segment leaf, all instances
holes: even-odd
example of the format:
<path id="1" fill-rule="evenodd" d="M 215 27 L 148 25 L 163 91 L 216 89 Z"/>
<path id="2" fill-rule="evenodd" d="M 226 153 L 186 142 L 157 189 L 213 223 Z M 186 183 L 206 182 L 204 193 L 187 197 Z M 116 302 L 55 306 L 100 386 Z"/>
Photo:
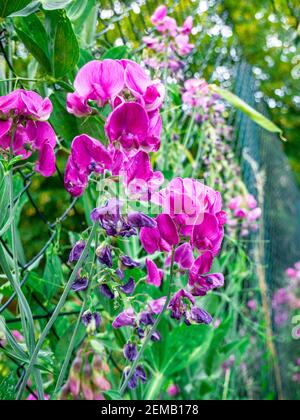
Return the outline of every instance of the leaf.
<path id="1" fill-rule="evenodd" d="M 47 73 L 51 73 L 51 65 L 49 57 L 48 41 L 48 37 L 45 29 L 42 23 L 38 17 L 34 14 L 28 17 L 16 18 L 14 22 L 17 34 L 28 50 L 32 54 Z"/>
<path id="2" fill-rule="evenodd" d="M 102 60 L 107 59 L 119 60 L 122 59 L 126 58 L 128 54 L 128 47 L 126 46 L 118 46 L 110 49 L 103 54 L 101 58 Z"/>
<path id="3" fill-rule="evenodd" d="M 15 400 L 16 394 L 16 389 L 18 381 L 18 379 L 16 375 L 15 374 L 11 374 L 4 379 L 3 380 L 0 384 L 0 400 L 11 400 L 9 401 Z"/>
<path id="4" fill-rule="evenodd" d="M 62 263 L 55 250 L 54 247 L 50 247 L 47 253 L 47 258 L 43 278 L 45 282 L 44 287 L 44 295 L 49 301 L 57 291 L 60 286 L 61 288 L 64 284 L 64 278 L 62 268 Z"/>
<path id="5" fill-rule="evenodd" d="M 26 7 L 21 10 L 18 11 L 11 14 L 10 17 L 25 17 L 30 15 L 38 11 L 40 7 L 41 4 L 40 1 L 36 0 L 29 3 Z"/>
<path id="6" fill-rule="evenodd" d="M 276 125 L 262 114 L 257 111 L 240 98 L 231 92 L 224 89 L 216 85 L 211 85 L 211 90 L 219 95 L 228 102 L 236 108 L 245 113 L 246 115 L 263 128 L 270 132 L 279 134 L 280 138 L 284 141 L 286 141 L 283 135 L 283 131 Z"/>
<path id="7" fill-rule="evenodd" d="M 106 391 L 102 393 L 108 398 L 105 399 L 110 400 L 123 400 L 123 399 L 119 392 L 115 390 L 110 390 L 112 391 Z"/>
<path id="8" fill-rule="evenodd" d="M 54 128 L 57 134 L 58 134 L 70 145 L 72 141 L 79 133 L 79 131 L 76 117 L 68 113 L 66 109 L 66 95 L 61 92 L 55 92 L 50 96 L 53 106 L 53 111 L 51 115 L 50 122 Z"/>
<path id="9" fill-rule="evenodd" d="M 68 5 L 74 1 L 72 0 L 41 0 L 42 5 L 44 9 L 45 10 L 49 10 L 49 11 L 53 10 L 62 9 L 66 7 Z"/>
<path id="10" fill-rule="evenodd" d="M 155 400 L 160 393 L 162 389 L 163 384 L 165 380 L 165 378 L 163 374 L 159 372 L 155 372 L 152 379 L 147 388 L 145 398 L 143 398 L 147 401 L 151 400 Z"/>
<path id="11" fill-rule="evenodd" d="M 71 339 L 72 338 L 76 322 L 71 324 L 67 330 L 66 330 L 58 343 L 56 347 L 55 356 L 56 359 L 59 364 L 64 360 L 66 354 L 66 350 L 69 346 Z M 86 333 L 86 330 L 83 324 L 81 322 L 78 332 L 76 336 L 75 344 L 75 348 L 77 348 L 79 344 L 80 344 Z"/>
<path id="12" fill-rule="evenodd" d="M 9 205 L 8 180 L 8 178 L 5 174 L 3 166 L 1 162 L 0 163 L 0 231 L 6 223 L 8 219 Z"/>
<path id="13" fill-rule="evenodd" d="M 48 12 L 47 15 L 49 16 L 52 44 L 50 47 L 50 52 L 53 75 L 57 78 L 61 78 L 74 69 L 79 59 L 79 45 L 71 23 L 65 12 L 66 11 L 58 10 L 60 11 Z"/>
<path id="14" fill-rule="evenodd" d="M 15 12 L 24 9 L 30 2 L 31 4 L 31 0 L 0 0 L 0 17 L 4 18 L 5 17 L 9 16 Z"/>

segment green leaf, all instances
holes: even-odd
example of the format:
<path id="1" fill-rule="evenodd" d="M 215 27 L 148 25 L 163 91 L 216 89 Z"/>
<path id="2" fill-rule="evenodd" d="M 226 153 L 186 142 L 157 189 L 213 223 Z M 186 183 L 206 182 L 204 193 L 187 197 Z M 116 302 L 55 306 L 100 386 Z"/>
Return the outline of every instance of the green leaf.
<path id="1" fill-rule="evenodd" d="M 0 161 L 0 232 L 8 220 L 9 206 L 9 202 L 8 183 L 8 178 L 5 174 L 3 166 Z"/>
<path id="2" fill-rule="evenodd" d="M 52 67 L 52 73 L 57 78 L 61 78 L 74 69 L 79 59 L 79 45 L 71 23 L 65 12 L 66 11 L 58 10 L 60 11 L 48 12 L 50 24 L 51 38 L 53 42 L 51 46 L 51 54 L 50 52 Z"/>
<path id="3" fill-rule="evenodd" d="M 220 87 L 215 85 L 211 85 L 211 90 L 219 95 L 229 103 L 244 113 L 255 122 L 263 128 L 270 132 L 279 134 L 280 138 L 285 141 L 286 141 L 283 135 L 283 131 L 276 125 L 262 114 L 257 111 L 240 98 L 231 92 L 224 89 Z"/>
<path id="4" fill-rule="evenodd" d="M 62 263 L 55 250 L 54 247 L 50 247 L 47 253 L 47 259 L 43 278 L 45 282 L 44 285 L 44 295 L 49 301 L 57 291 L 60 286 L 61 288 L 64 284 L 64 278 L 62 268 Z"/>
<path id="5" fill-rule="evenodd" d="M 110 390 L 112 391 L 106 391 L 102 393 L 106 396 L 107 401 L 108 400 L 123 400 L 123 399 L 119 392 L 115 390 Z"/>
<path id="6" fill-rule="evenodd" d="M 27 17 L 16 18 L 14 21 L 15 27 L 17 34 L 28 50 L 32 54 L 47 73 L 51 73 L 51 64 L 49 59 L 48 46 L 48 37 L 45 29 L 42 23 L 38 17 L 34 14 Z"/>
<path id="7" fill-rule="evenodd" d="M 0 384 L 0 400 L 11 400 L 9 401 L 15 400 L 16 394 L 16 388 L 18 381 L 18 380 L 17 376 L 13 373 L 4 379 L 3 380 Z"/>
<path id="8" fill-rule="evenodd" d="M 78 125 L 77 120 L 74 116 L 68 113 L 66 109 L 66 95 L 61 92 L 56 92 L 50 96 L 53 106 L 53 111 L 51 115 L 50 122 L 54 128 L 57 134 L 58 134 L 70 145 L 72 141 L 79 133 Z"/>
<path id="9" fill-rule="evenodd" d="M 66 7 L 68 5 L 74 1 L 72 0 L 41 0 L 42 5 L 44 9 L 45 10 L 49 10 L 49 11 L 53 10 L 62 9 Z"/>
<path id="10" fill-rule="evenodd" d="M 69 346 L 74 331 L 75 325 L 73 322 L 70 326 L 64 333 L 57 345 L 55 353 L 55 357 L 58 363 L 62 363 L 64 359 L 66 354 L 66 350 Z M 77 348 L 79 344 L 80 344 L 86 333 L 86 329 L 81 322 L 79 329 L 79 330 L 76 336 L 75 344 L 75 348 Z"/>
<path id="11" fill-rule="evenodd" d="M 107 59 L 119 60 L 122 59 L 126 58 L 128 54 L 128 47 L 126 46 L 116 46 L 118 47 L 114 47 L 105 52 L 101 58 L 102 60 Z"/>
<path id="12" fill-rule="evenodd" d="M 31 4 L 31 0 L 0 0 L 0 17 L 4 18 L 5 17 L 9 16 L 15 12 L 24 9 L 30 2 Z"/>

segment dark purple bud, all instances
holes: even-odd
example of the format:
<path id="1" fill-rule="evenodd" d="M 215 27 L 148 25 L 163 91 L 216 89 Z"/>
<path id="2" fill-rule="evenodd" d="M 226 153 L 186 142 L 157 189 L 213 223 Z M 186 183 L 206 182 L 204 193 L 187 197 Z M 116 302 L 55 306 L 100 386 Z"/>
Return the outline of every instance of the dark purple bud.
<path id="1" fill-rule="evenodd" d="M 128 361 L 132 362 L 136 359 L 138 354 L 137 347 L 135 344 L 129 342 L 125 345 L 124 350 L 124 356 Z"/>
<path id="2" fill-rule="evenodd" d="M 113 261 L 112 257 L 111 248 L 109 247 L 102 247 L 104 248 L 97 249 L 96 254 L 100 263 L 108 267 L 108 268 L 112 268 L 113 266 Z"/>
<path id="3" fill-rule="evenodd" d="M 128 282 L 125 285 L 120 287 L 120 290 L 127 295 L 131 295 L 134 292 L 135 288 L 135 282 L 133 278 L 130 278 Z"/>
<path id="4" fill-rule="evenodd" d="M 151 339 L 153 342 L 157 342 L 161 340 L 161 336 L 159 332 L 157 331 L 156 331 L 152 334 Z"/>
<path id="5" fill-rule="evenodd" d="M 117 269 L 115 272 L 116 274 L 119 278 L 119 279 L 123 281 L 125 279 L 125 275 L 123 271 L 121 269 Z"/>
<path id="6" fill-rule="evenodd" d="M 121 262 L 124 267 L 131 269 L 133 269 L 141 266 L 141 264 L 133 260 L 128 256 L 125 255 L 121 257 Z"/>
<path id="7" fill-rule="evenodd" d="M 82 319 L 83 324 L 87 327 L 87 331 L 90 333 L 94 333 L 99 327 L 101 322 L 101 318 L 99 314 L 97 312 L 93 313 L 92 312 L 88 310 L 83 314 Z"/>
<path id="8" fill-rule="evenodd" d="M 105 297 L 112 300 L 115 298 L 115 295 L 111 290 L 105 283 L 103 286 L 102 284 L 99 288 L 100 293 Z"/>
<path id="9" fill-rule="evenodd" d="M 128 215 L 128 221 L 131 226 L 137 228 L 141 228 L 145 227 L 150 228 L 155 228 L 157 227 L 157 223 L 155 220 L 148 216 L 142 213 L 137 212 L 133 212 Z"/>
<path id="10" fill-rule="evenodd" d="M 143 329 L 141 328 L 137 328 L 137 334 L 140 339 L 143 339 L 145 337 L 145 333 Z"/>
<path id="11" fill-rule="evenodd" d="M 79 277 L 73 284 L 71 288 L 72 288 L 73 291 L 77 292 L 82 291 L 87 289 L 89 282 L 87 278 L 81 278 Z"/>
<path id="12" fill-rule="evenodd" d="M 146 373 L 143 367 L 141 365 L 137 367 L 135 372 L 135 376 L 138 378 L 144 383 L 148 380 L 147 379 Z"/>
<path id="13" fill-rule="evenodd" d="M 80 258 L 85 248 L 86 244 L 86 242 L 84 241 L 80 241 L 76 243 L 71 252 L 69 258 L 69 263 L 77 262 Z"/>
<path id="14" fill-rule="evenodd" d="M 204 324 L 208 325 L 211 324 L 212 320 L 212 316 L 202 309 L 196 306 L 195 306 L 191 308 L 190 315 L 190 319 L 196 323 L 199 324 Z"/>
<path id="15" fill-rule="evenodd" d="M 128 388 L 132 390 L 133 390 L 137 387 L 138 383 L 138 379 L 134 374 L 130 379 L 128 383 Z M 128 373 L 127 371 L 126 376 L 128 376 L 129 372 Z"/>
<path id="16" fill-rule="evenodd" d="M 139 323 L 146 326 L 153 325 L 154 325 L 155 321 L 152 315 L 148 312 L 144 312 L 140 314 Z"/>

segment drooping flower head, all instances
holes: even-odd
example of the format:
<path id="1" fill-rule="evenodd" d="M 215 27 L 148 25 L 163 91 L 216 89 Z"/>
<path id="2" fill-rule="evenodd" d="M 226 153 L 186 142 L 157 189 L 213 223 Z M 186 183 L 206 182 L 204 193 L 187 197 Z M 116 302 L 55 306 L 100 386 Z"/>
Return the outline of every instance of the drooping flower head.
<path id="1" fill-rule="evenodd" d="M 44 99 L 35 92 L 23 90 L 17 90 L 7 95 L 0 97 L 0 151 L 3 150 L 3 153 L 8 153 L 11 149 L 15 156 L 19 156 L 22 159 L 27 159 L 36 151 L 39 156 L 35 166 L 35 170 L 42 175 L 46 177 L 52 176 L 56 169 L 55 165 L 56 159 L 54 151 L 56 144 L 56 136 L 54 131 L 48 122 L 46 122 L 49 118 L 52 111 L 52 105 L 49 98 Z"/>

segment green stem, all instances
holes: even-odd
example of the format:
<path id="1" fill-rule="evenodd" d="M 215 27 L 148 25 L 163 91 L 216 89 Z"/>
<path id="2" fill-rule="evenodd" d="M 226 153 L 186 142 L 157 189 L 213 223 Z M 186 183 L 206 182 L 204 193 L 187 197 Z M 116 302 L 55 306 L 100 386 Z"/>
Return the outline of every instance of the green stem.
<path id="1" fill-rule="evenodd" d="M 61 297 L 58 303 L 54 312 L 46 326 L 38 342 L 37 343 L 28 365 L 27 369 L 20 386 L 17 396 L 17 400 L 21 399 L 28 380 L 36 362 L 38 358 L 38 355 L 47 337 L 61 310 L 64 305 L 73 284 L 76 279 L 78 271 L 82 267 L 83 263 L 88 255 L 92 242 L 95 236 L 96 230 L 98 225 L 94 224 L 90 234 L 85 248 L 72 273 Z"/>
<path id="2" fill-rule="evenodd" d="M 90 282 L 89 286 L 85 292 L 85 297 L 82 303 L 82 305 L 80 313 L 77 320 L 75 328 L 73 332 L 71 340 L 66 354 L 65 357 L 63 365 L 61 369 L 53 395 L 55 396 L 58 392 L 62 386 L 65 376 L 75 345 L 77 334 L 82 321 L 81 320 L 88 300 L 90 287 L 92 281 L 94 269 L 95 257 L 94 257 L 92 266 L 90 272 L 89 276 Z"/>
<path id="3" fill-rule="evenodd" d="M 173 282 L 174 272 L 174 267 L 175 247 L 173 247 L 171 264 L 169 281 L 168 288 L 168 292 L 165 304 L 155 323 L 152 327 L 145 339 L 136 359 L 133 364 L 129 372 L 120 389 L 121 396 L 123 396 L 130 380 L 134 374 L 137 367 L 150 341 L 153 334 L 157 329 L 163 317 L 163 316 L 169 305 L 171 298 Z"/>
<path id="4" fill-rule="evenodd" d="M 17 247 L 17 240 L 16 223 L 14 211 L 14 199 L 13 176 L 13 167 L 11 167 L 9 171 L 9 194 L 10 214 L 9 216 L 11 223 L 12 256 L 14 272 L 14 278 L 12 275 L 13 282 L 13 286 L 18 296 L 21 319 L 27 347 L 30 355 L 33 353 L 35 345 L 34 322 L 30 307 L 22 290 L 20 284 L 19 271 Z M 39 399 L 43 400 L 44 398 L 43 385 L 41 373 L 37 370 L 35 368 L 33 372 L 35 380 Z M 15 125 L 12 129 L 10 147 L 10 155 L 13 159 L 13 146 L 17 126 Z"/>

